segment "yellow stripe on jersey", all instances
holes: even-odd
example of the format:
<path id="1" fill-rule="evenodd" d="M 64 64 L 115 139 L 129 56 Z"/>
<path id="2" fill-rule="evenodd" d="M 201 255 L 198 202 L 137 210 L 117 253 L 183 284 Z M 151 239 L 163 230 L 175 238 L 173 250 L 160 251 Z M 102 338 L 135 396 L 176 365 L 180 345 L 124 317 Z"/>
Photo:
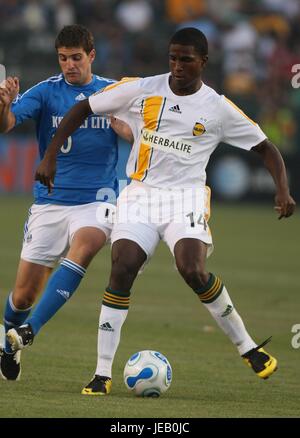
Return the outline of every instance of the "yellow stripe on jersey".
<path id="1" fill-rule="evenodd" d="M 237 106 L 229 99 L 225 96 L 226 101 L 241 114 L 254 125 L 257 126 L 257 123 L 255 122 L 250 118 Z"/>
<path id="2" fill-rule="evenodd" d="M 139 149 L 139 153 L 137 167 L 136 171 L 132 174 L 130 176 L 131 179 L 140 180 L 142 180 L 145 174 L 145 173 L 149 166 L 150 156 L 151 152 L 151 148 L 147 145 L 141 143 Z"/>
<path id="3" fill-rule="evenodd" d="M 155 131 L 158 127 L 159 119 L 163 108 L 164 98 L 160 96 L 154 96 L 145 99 L 143 107 L 144 128 Z M 142 180 L 149 166 L 151 153 L 151 147 L 143 143 L 141 143 L 139 147 L 139 154 L 137 160 L 137 164 L 136 171 L 130 175 L 130 178 L 138 180 Z"/>
<path id="4" fill-rule="evenodd" d="M 103 91 L 107 91 L 119 86 L 125 83 L 135 81 L 141 78 L 135 77 L 124 77 L 119 81 L 110 85 L 106 86 L 103 90 Z"/>

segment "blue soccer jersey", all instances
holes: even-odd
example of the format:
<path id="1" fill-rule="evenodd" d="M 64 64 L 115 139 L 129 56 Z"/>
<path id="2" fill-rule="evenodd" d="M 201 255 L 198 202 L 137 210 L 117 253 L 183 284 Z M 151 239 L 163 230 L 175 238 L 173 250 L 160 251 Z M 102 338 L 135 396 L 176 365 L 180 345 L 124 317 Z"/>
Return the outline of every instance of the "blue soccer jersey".
<path id="1" fill-rule="evenodd" d="M 103 200 L 99 193 L 103 193 L 103 189 L 112 189 L 117 196 L 118 184 L 116 170 L 116 166 L 118 158 L 117 136 L 110 126 L 109 118 L 104 116 L 92 115 L 86 119 L 84 124 L 73 133 L 61 148 L 57 158 L 57 169 L 52 192 L 49 196 L 47 187 L 38 182 L 35 183 L 34 190 L 35 204 L 47 204 L 76 205 L 94 202 L 98 199 Z M 96 91 L 114 82 L 115 81 L 94 75 L 92 80 L 89 84 L 80 86 L 72 85 L 65 81 L 64 76 L 60 74 L 37 84 L 16 99 L 12 106 L 12 111 L 16 118 L 16 124 L 21 124 L 24 120 L 32 118 L 36 123 L 36 134 L 38 139 L 40 159 L 44 156 L 47 147 L 56 131 L 61 120 L 71 107 L 79 101 L 88 97 Z"/>

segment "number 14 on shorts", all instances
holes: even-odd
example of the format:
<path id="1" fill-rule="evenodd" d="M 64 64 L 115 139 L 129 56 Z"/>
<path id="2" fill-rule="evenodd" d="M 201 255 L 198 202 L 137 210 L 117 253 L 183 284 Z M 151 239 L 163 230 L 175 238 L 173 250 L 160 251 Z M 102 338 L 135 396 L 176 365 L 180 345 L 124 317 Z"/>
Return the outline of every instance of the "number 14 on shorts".
<path id="1" fill-rule="evenodd" d="M 205 231 L 206 231 L 208 227 L 207 222 L 203 214 L 200 214 L 198 215 L 193 212 L 186 214 L 186 217 L 189 218 L 190 221 L 189 225 L 190 223 L 191 228 L 195 228 L 197 225 L 202 226 Z"/>

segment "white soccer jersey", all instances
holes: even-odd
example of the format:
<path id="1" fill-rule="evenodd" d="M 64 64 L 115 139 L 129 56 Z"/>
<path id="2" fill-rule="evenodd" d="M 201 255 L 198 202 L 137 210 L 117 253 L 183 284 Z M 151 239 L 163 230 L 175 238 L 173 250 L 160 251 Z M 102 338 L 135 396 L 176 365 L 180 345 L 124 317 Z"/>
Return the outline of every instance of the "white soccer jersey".
<path id="1" fill-rule="evenodd" d="M 112 114 L 129 124 L 133 132 L 134 142 L 127 165 L 127 174 L 130 178 L 144 182 L 151 186 L 164 188 L 205 186 L 206 178 L 205 170 L 210 156 L 221 141 L 243 149 L 249 150 L 264 140 L 266 136 L 255 122 L 249 119 L 243 112 L 224 96 L 220 95 L 203 83 L 200 89 L 192 95 L 180 96 L 173 93 L 169 85 L 169 73 L 161 75 L 144 78 L 127 78 L 115 84 L 110 85 L 91 96 L 89 100 L 92 111 L 97 114 Z"/>

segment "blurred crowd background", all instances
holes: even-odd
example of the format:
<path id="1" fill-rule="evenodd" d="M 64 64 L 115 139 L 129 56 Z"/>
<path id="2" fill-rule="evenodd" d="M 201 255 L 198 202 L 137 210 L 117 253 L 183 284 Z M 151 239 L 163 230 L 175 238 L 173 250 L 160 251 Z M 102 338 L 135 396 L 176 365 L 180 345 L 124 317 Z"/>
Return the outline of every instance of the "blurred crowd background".
<path id="1" fill-rule="evenodd" d="M 299 168 L 300 164 L 300 63 L 300 0 L 42 0 L 0 0 L 0 63 L 6 66 L 7 74 L 19 76 L 21 83 L 21 93 L 38 82 L 60 72 L 54 47 L 55 37 L 64 25 L 79 23 L 87 26 L 94 34 L 97 53 L 93 71 L 99 75 L 119 79 L 124 76 L 146 76 L 168 72 L 168 43 L 171 36 L 178 28 L 191 26 L 198 28 L 206 34 L 209 42 L 209 62 L 204 74 L 204 81 L 232 100 L 260 125 L 269 138 L 278 146 L 285 159 L 293 195 L 300 200 Z M 274 182 L 255 154 L 248 154 L 235 148 L 222 145 L 217 150 L 207 169 L 208 184 L 212 186 L 215 199 L 267 201 L 274 196 Z M 29 193 L 32 187 L 34 170 L 39 159 L 33 123 L 29 122 L 18 127 L 8 135 L 0 135 L 0 193 Z M 124 170 L 130 147 L 122 142 L 119 148 L 118 179 L 126 178 Z"/>
<path id="2" fill-rule="evenodd" d="M 250 117 L 258 121 L 271 140 L 279 146 L 283 153 L 290 154 L 300 149 L 300 96 L 300 91 L 291 86 L 292 65 L 300 64 L 300 0 L 97 0 L 0 0 L 0 63 L 6 65 L 9 74 L 21 76 L 22 90 L 58 71 L 54 42 L 57 33 L 65 24 L 80 23 L 90 27 L 95 37 L 97 56 L 93 71 L 101 75 L 118 79 L 124 76 L 143 76 L 166 72 L 168 68 L 167 45 L 171 34 L 180 27 L 192 26 L 204 31 L 209 41 L 209 63 L 204 80 L 219 92 L 224 93 L 245 110 Z"/>

